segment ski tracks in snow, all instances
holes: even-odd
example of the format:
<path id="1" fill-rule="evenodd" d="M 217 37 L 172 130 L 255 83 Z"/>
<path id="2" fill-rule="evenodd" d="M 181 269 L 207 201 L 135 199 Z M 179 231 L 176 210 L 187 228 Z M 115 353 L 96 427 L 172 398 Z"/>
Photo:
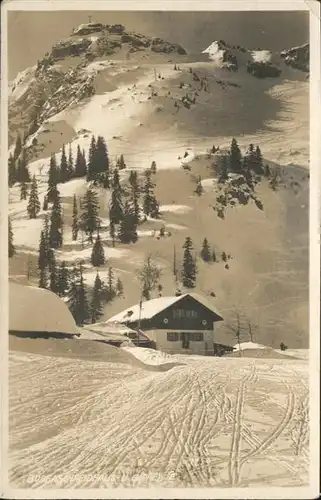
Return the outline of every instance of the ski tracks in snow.
<path id="1" fill-rule="evenodd" d="M 269 360 L 223 359 L 214 358 L 191 362 L 166 372 L 149 372 L 124 365 L 76 360 L 54 360 L 38 357 L 34 365 L 20 361 L 16 352 L 11 361 L 10 409 L 12 413 L 11 438 L 11 482 L 20 487 L 89 487 L 212 486 L 242 486 L 257 482 L 257 476 L 251 476 L 251 467 L 263 460 L 282 470 L 282 481 L 289 485 L 301 475 L 302 482 L 306 481 L 308 468 L 308 450 L 306 441 L 297 442 L 297 455 L 293 452 L 290 429 L 298 417 L 300 408 L 307 404 L 307 370 L 300 361 L 300 378 L 296 374 L 296 367 L 293 362 Z M 28 383 L 35 385 L 36 379 L 38 387 L 28 391 Z M 37 413 L 30 410 L 37 402 Z"/>

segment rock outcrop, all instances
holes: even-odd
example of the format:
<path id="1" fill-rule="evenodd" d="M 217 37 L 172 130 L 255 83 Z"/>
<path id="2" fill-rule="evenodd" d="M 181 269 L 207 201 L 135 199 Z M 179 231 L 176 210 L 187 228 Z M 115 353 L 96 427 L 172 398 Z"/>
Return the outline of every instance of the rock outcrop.
<path id="1" fill-rule="evenodd" d="M 301 46 L 282 51 L 280 54 L 286 64 L 294 68 L 305 72 L 309 72 L 309 60 L 310 56 L 309 51 L 309 42 Z"/>
<path id="2" fill-rule="evenodd" d="M 162 53 L 171 53 L 175 52 L 181 55 L 185 55 L 186 53 L 185 49 L 179 45 L 162 40 L 164 39 L 158 38 L 154 38 L 151 43 L 151 49 L 153 52 Z"/>
<path id="3" fill-rule="evenodd" d="M 281 70 L 281 69 L 273 65 L 269 62 L 252 61 L 248 61 L 246 68 L 248 73 L 249 73 L 258 78 L 276 78 L 280 76 L 282 71 Z"/>
<path id="4" fill-rule="evenodd" d="M 68 38 L 70 39 L 60 41 L 52 47 L 51 55 L 52 59 L 56 61 L 67 57 L 80 56 L 85 53 L 85 52 L 91 44 L 93 42 L 89 39 L 85 38 L 76 38 L 78 39 Z"/>

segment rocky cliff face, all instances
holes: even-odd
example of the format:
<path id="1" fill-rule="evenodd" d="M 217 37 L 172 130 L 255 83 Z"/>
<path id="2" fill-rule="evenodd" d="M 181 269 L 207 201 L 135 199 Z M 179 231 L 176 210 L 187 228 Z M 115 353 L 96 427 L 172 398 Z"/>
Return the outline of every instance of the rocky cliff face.
<path id="1" fill-rule="evenodd" d="M 157 37 L 153 38 L 134 32 L 127 32 L 124 26 L 119 24 L 115 25 L 105 25 L 98 23 L 89 23 L 80 26 L 74 30 L 69 38 L 60 41 L 53 46 L 50 54 L 47 54 L 42 60 L 38 62 L 38 69 L 45 67 L 67 57 L 82 57 L 86 60 L 93 60 L 100 57 L 116 54 L 119 50 L 124 49 L 128 53 L 147 49 L 152 52 L 156 53 L 186 55 L 185 49 L 179 45 L 167 41 Z"/>
<path id="2" fill-rule="evenodd" d="M 309 72 L 309 42 L 301 46 L 282 51 L 280 54 L 286 64 L 294 68 L 305 72 Z"/>

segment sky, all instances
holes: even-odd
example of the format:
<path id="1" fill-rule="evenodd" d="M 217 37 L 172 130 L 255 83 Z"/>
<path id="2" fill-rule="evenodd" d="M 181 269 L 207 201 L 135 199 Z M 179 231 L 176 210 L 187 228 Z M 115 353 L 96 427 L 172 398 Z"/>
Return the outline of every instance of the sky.
<path id="1" fill-rule="evenodd" d="M 91 15 L 91 22 L 101 22 L 105 24 L 122 23 L 129 30 L 134 30 L 150 36 L 158 36 L 172 42 L 181 44 L 189 52 L 199 52 L 208 46 L 214 40 L 222 39 L 231 44 L 235 45 L 239 44 L 248 48 L 264 48 L 277 51 L 304 43 L 309 40 L 309 12 L 194 12 L 156 11 L 152 12 L 124 11 L 42 11 L 10 11 L 8 15 L 8 65 L 9 79 L 13 79 L 19 71 L 35 64 L 46 52 L 50 52 L 52 45 L 63 38 L 67 38 L 75 27 L 82 23 L 88 22 Z"/>

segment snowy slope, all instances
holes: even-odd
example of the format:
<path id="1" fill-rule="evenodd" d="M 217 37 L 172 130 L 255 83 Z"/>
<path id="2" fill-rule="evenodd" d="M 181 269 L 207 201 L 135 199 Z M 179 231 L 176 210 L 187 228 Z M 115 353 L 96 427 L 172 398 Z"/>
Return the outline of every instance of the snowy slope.
<path id="1" fill-rule="evenodd" d="M 30 83 L 34 81 L 35 77 L 34 78 L 34 73 L 37 66 L 33 66 L 28 68 L 23 71 L 19 72 L 16 77 L 13 81 L 9 83 L 9 101 L 16 101 L 23 97 L 26 92 L 28 91 Z"/>
<path id="2" fill-rule="evenodd" d="M 249 313 L 258 315 L 258 303 L 263 311 L 263 318 L 257 319 L 267 331 L 261 334 L 263 343 L 277 347 L 284 328 L 287 336 L 295 323 L 297 333 L 292 335 L 293 347 L 300 347 L 299 336 L 307 336 L 305 281 L 303 263 L 307 241 L 303 225 L 307 210 L 307 175 L 299 171 L 294 175 L 300 186 L 295 194 L 291 188 L 274 193 L 264 185 L 261 191 L 264 211 L 260 212 L 253 206 L 229 211 L 226 221 L 219 220 L 212 211 L 217 189 L 210 166 L 215 159 L 207 153 L 214 143 L 222 151 L 228 147 L 233 136 L 237 137 L 243 153 L 250 143 L 259 144 L 265 159 L 287 167 L 290 163 L 309 166 L 308 107 L 308 82 L 298 79 L 298 71 L 287 73 L 285 78 L 260 81 L 246 73 L 243 60 L 237 73 L 218 67 L 212 62 L 188 62 L 184 59 L 177 61 L 178 70 L 162 53 L 157 60 L 144 52 L 144 60 L 136 52 L 130 60 L 100 58 L 80 67 L 67 58 L 52 66 L 50 72 L 59 79 L 57 109 L 65 108 L 44 120 L 38 131 L 27 140 L 31 155 L 30 173 L 38 178 L 41 205 L 46 191 L 50 153 L 55 151 L 59 163 L 62 145 L 70 146 L 74 157 L 78 144 L 87 154 L 92 133 L 105 136 L 112 167 L 120 154 L 124 154 L 127 167 L 121 174 L 122 179 L 128 179 L 129 169 L 137 169 L 141 173 L 156 160 L 156 195 L 160 205 L 161 217 L 157 220 L 149 218 L 138 229 L 138 242 L 134 245 L 112 245 L 108 232 L 110 192 L 102 190 L 99 194 L 103 224 L 102 235 L 107 263 L 100 271 L 105 279 L 110 265 L 124 284 L 125 297 L 114 301 L 106 308 L 104 320 L 135 304 L 140 293 L 137 271 L 143 264 L 147 254 L 151 253 L 162 271 L 161 283 L 164 295 L 171 296 L 176 292 L 172 271 L 173 251 L 175 246 L 179 263 L 182 257 L 182 247 L 185 237 L 191 235 L 197 255 L 205 235 L 220 256 L 223 250 L 232 253 L 233 258 L 227 271 L 222 263 L 208 267 L 199 262 L 198 292 L 205 296 L 215 292 L 225 309 L 223 317 L 229 316 L 231 302 L 238 303 L 250 294 Z M 33 260 L 32 284 L 37 284 L 36 262 L 44 211 L 35 222 L 27 218 L 25 201 L 20 201 L 19 186 L 11 187 L 9 208 L 18 254 L 11 261 L 11 274 L 19 278 L 26 275 L 27 259 Z M 71 231 L 72 197 L 82 198 L 87 186 L 84 180 L 78 179 L 58 186 L 63 199 L 65 247 L 56 255 L 70 264 L 78 260 L 85 260 L 86 283 L 91 287 L 97 271 L 90 267 L 91 245 L 72 242 Z M 96 93 L 70 105 L 69 80 L 78 88 L 88 77 L 92 78 Z M 205 195 L 196 198 L 194 180 L 200 174 Z M 192 97 L 198 91 L 195 103 L 189 109 L 182 105 L 182 99 L 187 93 Z M 15 109 L 17 120 L 25 111 L 23 97 Z M 200 83 L 205 78 L 209 89 L 200 91 Z M 234 282 L 243 284 L 244 293 L 237 292 Z M 164 227 L 167 236 L 161 239 L 158 232 Z M 293 220 L 299 220 L 300 229 L 293 228 Z M 262 57 L 266 51 L 254 51 L 257 57 Z M 187 162 L 192 171 L 180 168 Z M 65 81 L 60 82 L 63 69 L 66 73 Z M 247 51 L 244 58 L 252 57 Z M 35 139 L 38 146 L 31 146 Z"/>
<path id="3" fill-rule="evenodd" d="M 130 366 L 87 360 L 60 358 L 13 352 L 10 358 L 10 483 L 15 487 L 53 488 L 170 487 L 283 487 L 307 485 L 309 468 L 307 399 L 308 365 L 305 361 L 267 360 L 254 360 L 207 358 L 200 361 L 195 360 L 166 372 L 150 372 Z"/>
<path id="4" fill-rule="evenodd" d="M 261 50 L 259 51 L 252 51 L 251 55 L 252 55 L 253 60 L 256 62 L 269 62 L 271 59 L 272 55 L 270 51 L 266 50 Z"/>

